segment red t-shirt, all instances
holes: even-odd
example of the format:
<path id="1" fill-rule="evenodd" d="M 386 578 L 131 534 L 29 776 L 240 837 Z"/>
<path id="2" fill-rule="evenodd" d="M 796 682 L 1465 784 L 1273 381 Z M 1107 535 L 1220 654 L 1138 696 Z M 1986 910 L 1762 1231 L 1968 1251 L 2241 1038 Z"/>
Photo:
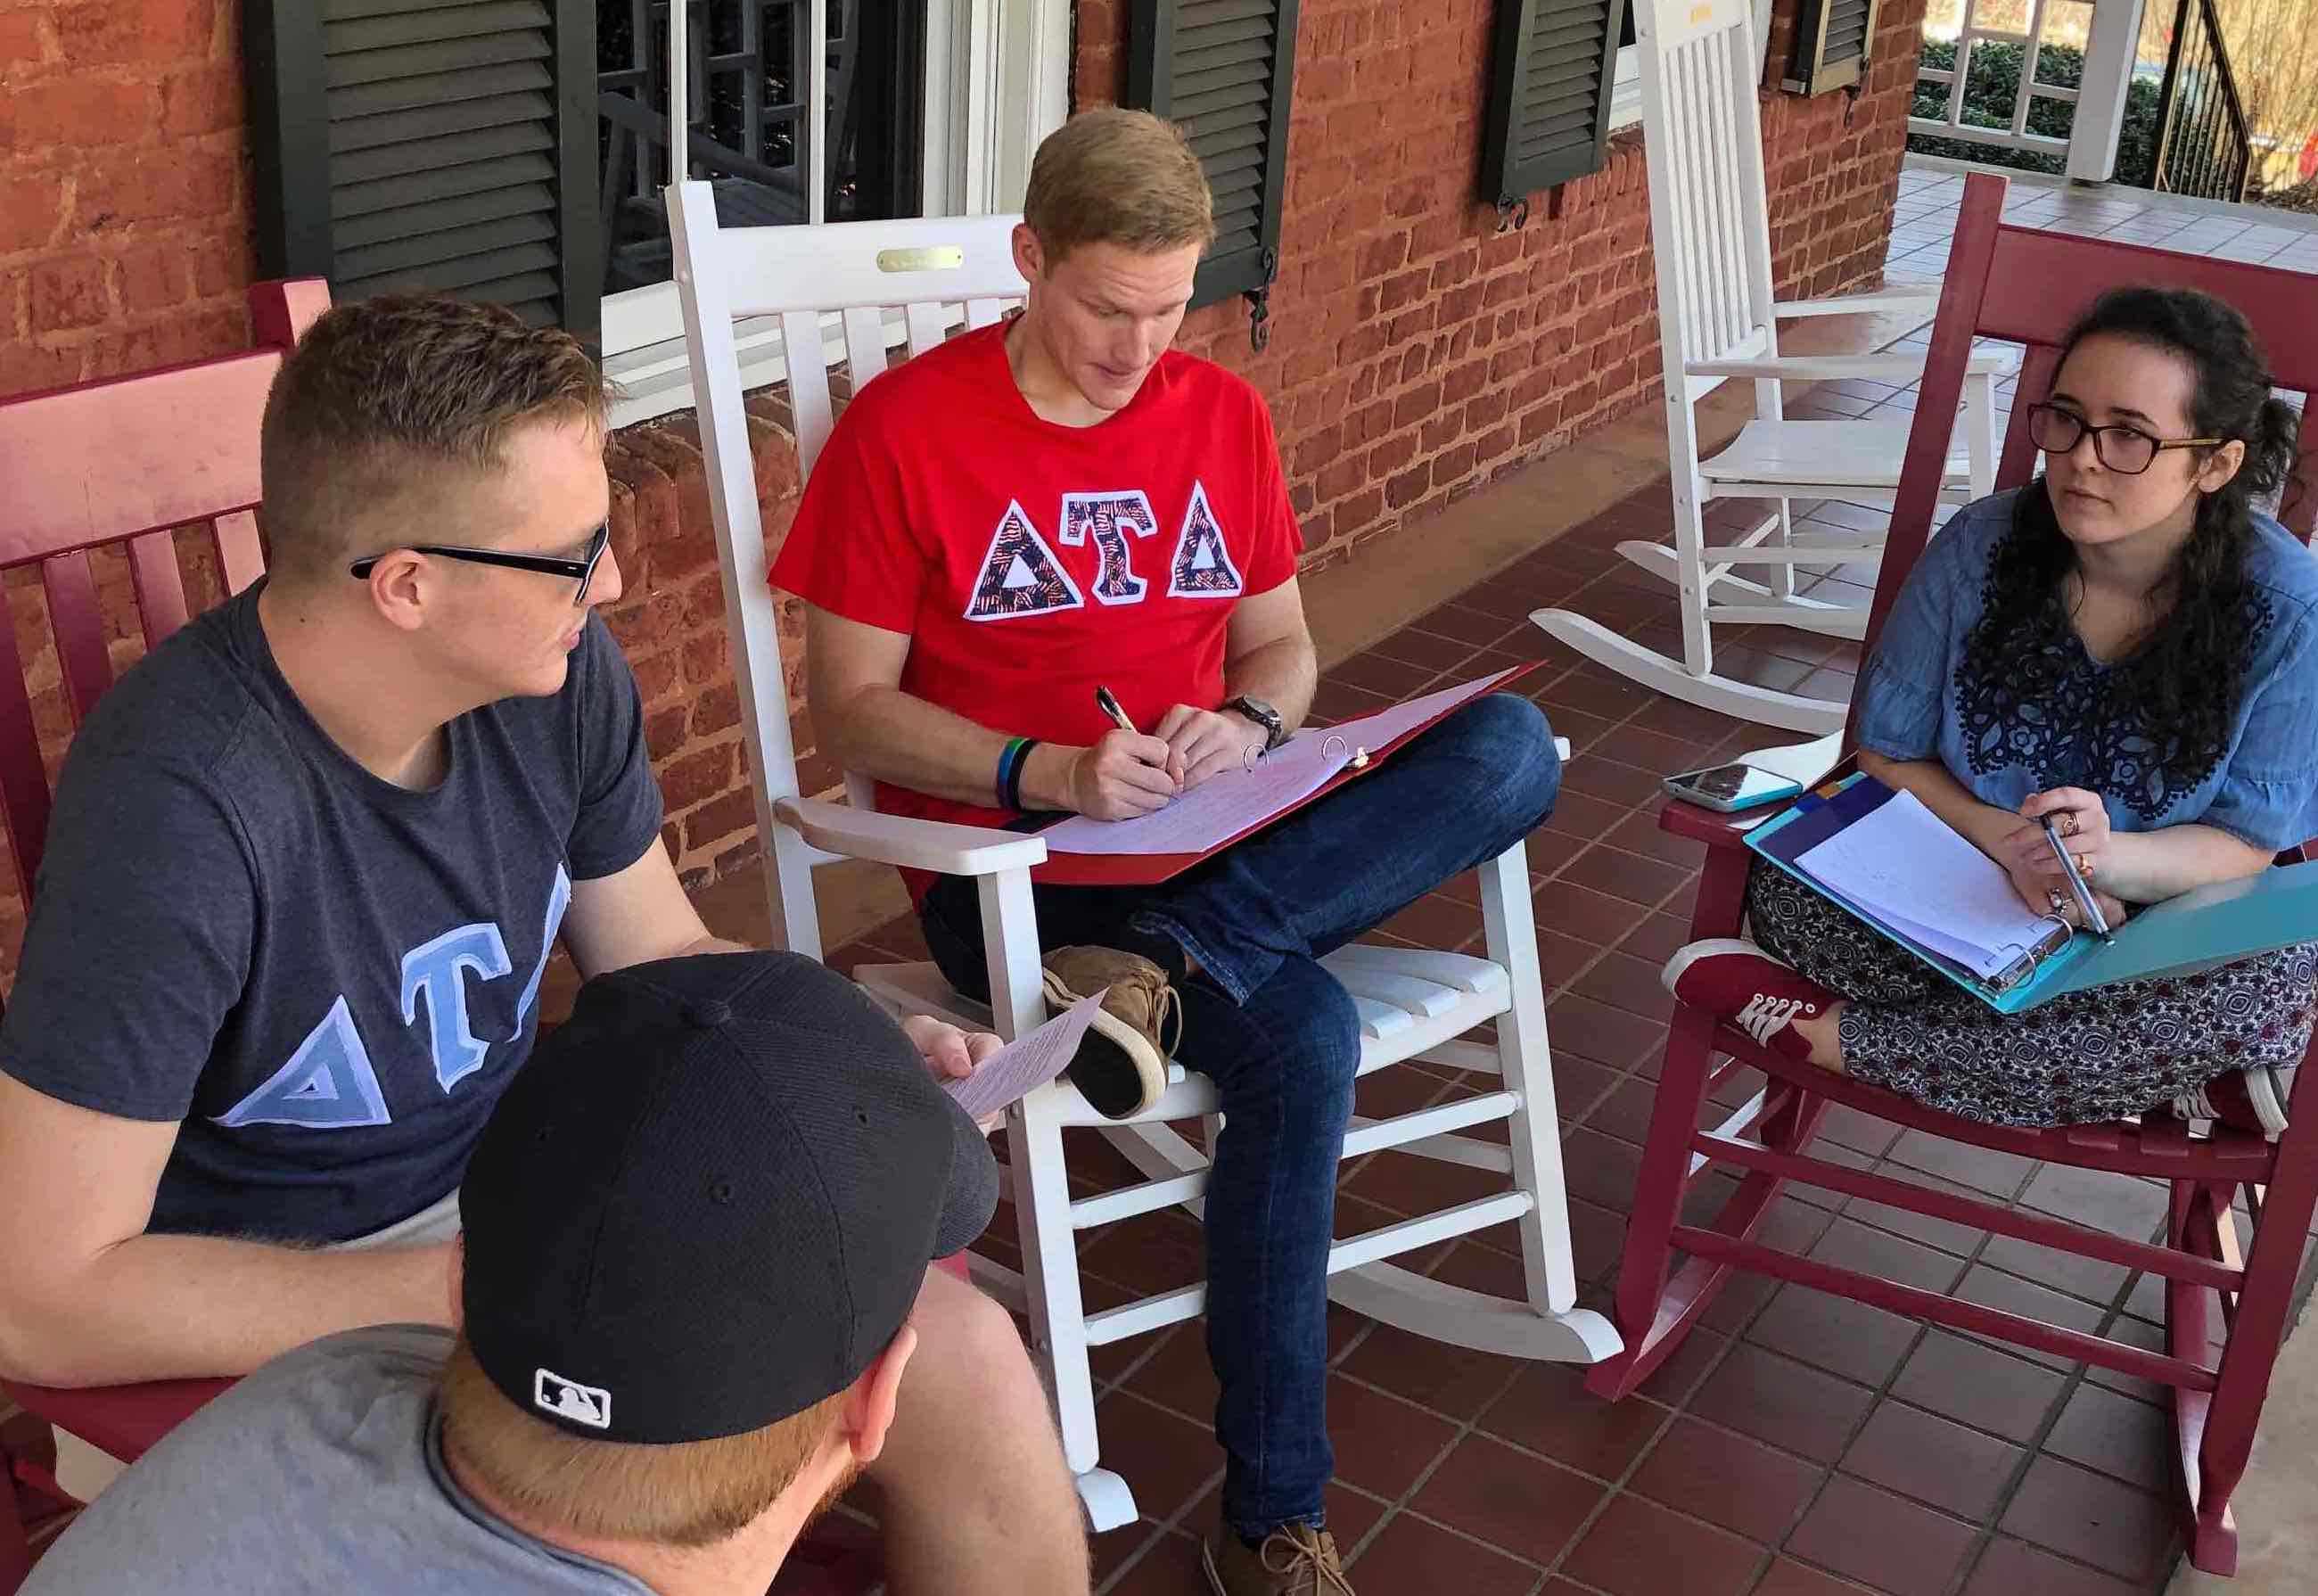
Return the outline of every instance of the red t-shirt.
<path id="1" fill-rule="evenodd" d="M 867 383 L 843 413 L 814 467 L 790 534 L 771 571 L 773 583 L 833 614 L 912 637 L 900 688 L 992 729 L 1067 745 L 1091 745 L 1113 726 L 1094 699 L 1096 685 L 1109 686 L 1136 725 L 1149 729 L 1172 705 L 1220 706 L 1228 616 L 1241 595 L 1266 592 L 1294 575 L 1300 543 L 1266 405 L 1252 386 L 1212 362 L 1167 353 L 1125 410 L 1091 428 L 1065 427 L 1038 418 L 1016 387 L 1005 354 L 1003 323 L 957 337 Z M 1002 825 L 1011 815 L 880 783 L 876 801 L 885 813 L 982 825 Z"/>

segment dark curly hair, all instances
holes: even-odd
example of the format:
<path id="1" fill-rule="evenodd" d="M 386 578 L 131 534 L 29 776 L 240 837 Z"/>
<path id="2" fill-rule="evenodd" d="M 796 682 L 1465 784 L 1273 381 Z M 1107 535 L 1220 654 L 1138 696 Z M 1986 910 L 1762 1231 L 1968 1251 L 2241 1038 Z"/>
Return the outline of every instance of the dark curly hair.
<path id="1" fill-rule="evenodd" d="M 2197 291 L 2149 286 L 2117 289 L 2102 295 L 2069 332 L 2062 358 L 2096 335 L 2124 338 L 2185 362 L 2194 375 L 2188 418 L 2194 435 L 2244 442 L 2245 460 L 2228 483 L 2199 498 L 2193 531 L 2154 593 L 2162 618 L 2107 675 L 2112 711 L 2140 724 L 2149 740 L 2151 768 L 2194 787 L 2224 752 L 2243 684 L 2251 606 L 2244 560 L 2254 532 L 2252 504 L 2286 485 L 2296 465 L 2299 417 L 2271 393 L 2272 378 L 2244 318 L 2230 305 Z M 2017 702 L 2044 697 L 2022 674 L 2061 670 L 2064 652 L 2022 647 L 2025 641 L 2068 620 L 2062 609 L 2062 581 L 2076 565 L 2076 550 L 2062 530 L 2042 475 L 2017 496 L 2013 527 L 1991 557 L 1983 612 L 1965 644 L 1963 669 L 1981 680 L 2015 679 Z"/>

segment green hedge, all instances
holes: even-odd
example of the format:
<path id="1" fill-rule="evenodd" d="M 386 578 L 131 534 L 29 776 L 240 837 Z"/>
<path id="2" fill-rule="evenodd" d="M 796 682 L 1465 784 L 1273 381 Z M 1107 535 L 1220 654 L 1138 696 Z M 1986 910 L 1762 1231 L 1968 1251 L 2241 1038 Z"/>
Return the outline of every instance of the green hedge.
<path id="1" fill-rule="evenodd" d="M 2008 130 L 2026 48 L 2017 44 L 1982 42 L 1973 50 L 1963 117 L 1966 123 Z M 2130 83 L 2114 181 L 2146 186 L 2153 164 L 2159 114 L 2160 83 L 2138 76 Z M 1911 133 L 1907 145 L 1911 151 L 1990 165 L 2058 175 L 2065 169 L 2062 157 Z M 2046 45 L 2038 55 L 2038 81 L 2056 86 L 2078 87 L 2082 78 L 2083 51 L 2071 47 Z M 2035 96 L 2030 102 L 2027 126 L 2031 132 L 2065 140 L 2071 131 L 2075 107 L 2071 104 Z M 1948 84 L 1918 79 L 1912 114 L 1934 120 L 1945 120 Z M 1921 64 L 1927 68 L 1953 70 L 1957 44 L 1927 40 L 1922 47 Z"/>

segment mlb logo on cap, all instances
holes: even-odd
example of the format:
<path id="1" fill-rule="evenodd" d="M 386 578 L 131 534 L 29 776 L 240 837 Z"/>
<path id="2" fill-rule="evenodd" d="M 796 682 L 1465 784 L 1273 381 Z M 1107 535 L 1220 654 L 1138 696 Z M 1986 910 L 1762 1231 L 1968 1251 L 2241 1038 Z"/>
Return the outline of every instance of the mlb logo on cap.
<path id="1" fill-rule="evenodd" d="M 543 1411 L 567 1420 L 605 1430 L 610 1424 L 610 1393 L 605 1388 L 590 1386 L 566 1379 L 542 1366 L 535 1371 L 534 1404 Z"/>

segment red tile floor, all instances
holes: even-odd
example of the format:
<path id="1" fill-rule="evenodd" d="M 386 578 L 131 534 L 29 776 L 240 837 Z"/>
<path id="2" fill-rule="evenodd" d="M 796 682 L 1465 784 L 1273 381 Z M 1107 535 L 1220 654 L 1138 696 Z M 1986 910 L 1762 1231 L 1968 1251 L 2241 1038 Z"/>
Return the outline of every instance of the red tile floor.
<path id="1" fill-rule="evenodd" d="M 2125 1596 L 2162 1589 L 2176 1555 L 2165 1484 L 2166 1422 L 2152 1386 L 1770 1283 L 1738 1280 L 1642 1393 L 1613 1406 L 1585 1393 L 1577 1371 L 1446 1348 L 1332 1309 L 1331 1423 L 1339 1465 L 1329 1516 L 1363 1596 L 1454 1591 L 1459 1596 L 1822 1596 L 1865 1590 L 1897 1596 Z M 1548 659 L 1523 684 L 1576 749 L 1555 815 L 1529 842 L 1582 1300 L 1605 1308 L 1669 1012 L 1657 968 L 1683 939 L 1697 859 L 1654 825 L 1660 775 L 1791 737 L 1665 699 L 1553 647 L 1526 617 L 1539 606 L 1569 606 L 1678 653 L 1667 591 L 1613 552 L 1620 538 L 1663 537 L 1669 512 L 1662 487 L 1616 506 L 1325 674 L 1315 714 L 1337 718 L 1526 658 Z M 1196 1537 L 1210 1525 L 1221 1465 L 1208 1420 L 1215 1393 L 1197 1323 L 1098 1354 L 1104 1460 L 1130 1481 L 1145 1519 L 1096 1541 L 1098 1590 L 1127 1596 L 1201 1591 Z M 2157 1345 L 2154 1284 L 2121 1268 L 2072 1260 L 2066 1269 L 2008 1240 L 1815 1192 L 1782 1199 L 1774 1241 L 1932 1289 Z M 2160 1224 L 2162 1188 L 1940 1143 L 1838 1109 L 1826 1130 L 1829 1156 L 2148 1239 Z M 1082 1251 L 1092 1306 L 1190 1283 L 1201 1270 L 1195 1222 L 1169 1213 L 1099 1232 Z M 1348 1167 L 1341 1186 L 1339 1232 L 1361 1231 L 1460 1195 L 1455 1168 L 1383 1153 Z M 1856 646 L 1766 627 L 1732 636 L 1720 668 L 1770 686 L 1846 696 Z M 1954 214 L 1954 179 L 1910 171 L 1893 248 L 1907 276 L 1934 276 L 1944 255 L 1919 243 Z M 1415 1266 L 1457 1283 L 1520 1294 L 1518 1249 L 1509 1227 L 1450 1242 Z M 1410 906 L 1379 933 L 1433 948 L 1478 945 L 1481 924 L 1468 881 Z M 1454 1071 L 1415 1065 L 1362 1082 L 1362 1112 L 1401 1111 L 1472 1090 Z M 2020 203 L 2037 221 L 2157 230 L 2175 215 L 2024 188 Z M 1906 392 L 1859 383 L 1816 391 L 1805 410 L 1846 414 L 1911 403 Z M 896 921 L 839 959 L 924 958 L 912 924 Z M 1091 1133 L 1071 1157 L 1089 1175 L 1125 1176 Z M 1826 526 L 1876 525 L 1875 513 L 1831 503 L 1806 517 Z M 1013 1263 L 1012 1215 L 1004 1209 L 986 1246 Z"/>

